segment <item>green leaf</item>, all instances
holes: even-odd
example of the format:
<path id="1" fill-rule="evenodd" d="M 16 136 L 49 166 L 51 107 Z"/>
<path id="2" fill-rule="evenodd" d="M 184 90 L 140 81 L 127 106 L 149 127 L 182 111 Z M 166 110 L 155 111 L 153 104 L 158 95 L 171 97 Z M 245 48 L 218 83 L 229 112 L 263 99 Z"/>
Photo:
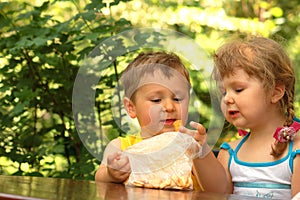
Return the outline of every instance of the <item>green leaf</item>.
<path id="1" fill-rule="evenodd" d="M 39 172 L 28 172 L 30 173 L 25 173 L 25 176 L 32 176 L 39 177 L 43 177 L 43 174 Z"/>
<path id="2" fill-rule="evenodd" d="M 41 46 L 45 45 L 48 40 L 49 39 L 45 38 L 37 37 L 38 38 L 34 38 L 32 41 L 33 44 L 37 46 Z"/>
<path id="3" fill-rule="evenodd" d="M 58 144 L 56 145 L 52 148 L 52 152 L 55 154 L 64 154 L 65 150 L 65 146 L 62 144 Z"/>
<path id="4" fill-rule="evenodd" d="M 23 112 L 24 109 L 24 105 L 21 103 L 18 104 L 13 108 L 12 113 L 13 115 L 17 115 Z"/>

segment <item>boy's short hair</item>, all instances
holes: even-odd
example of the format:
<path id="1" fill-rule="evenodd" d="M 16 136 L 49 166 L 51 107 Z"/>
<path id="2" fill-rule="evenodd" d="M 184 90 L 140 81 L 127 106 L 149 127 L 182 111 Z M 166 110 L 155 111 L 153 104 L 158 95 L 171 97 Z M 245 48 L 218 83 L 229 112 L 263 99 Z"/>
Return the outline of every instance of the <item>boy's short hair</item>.
<path id="1" fill-rule="evenodd" d="M 174 75 L 174 69 L 187 80 L 189 90 L 191 87 L 189 73 L 187 69 L 184 65 L 181 60 L 177 55 L 173 53 L 161 52 L 149 52 L 147 53 L 140 53 L 127 67 L 122 74 L 121 81 L 125 91 L 125 96 L 129 98 L 133 98 L 134 93 L 138 88 L 139 83 L 145 74 L 153 74 L 156 70 L 160 70 L 166 77 L 170 77 Z"/>

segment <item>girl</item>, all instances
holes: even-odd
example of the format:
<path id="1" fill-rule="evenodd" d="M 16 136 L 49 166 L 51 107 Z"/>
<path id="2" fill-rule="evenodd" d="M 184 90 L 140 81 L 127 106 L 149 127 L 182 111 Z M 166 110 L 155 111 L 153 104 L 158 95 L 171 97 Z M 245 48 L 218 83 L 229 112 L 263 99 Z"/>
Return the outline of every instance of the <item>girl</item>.
<path id="1" fill-rule="evenodd" d="M 221 101 L 221 109 L 227 121 L 239 129 L 239 133 L 244 136 L 241 140 L 234 141 L 229 143 L 222 143 L 218 158 L 225 169 L 229 184 L 226 191 L 229 193 L 274 199 L 290 199 L 300 191 L 300 144 L 300 138 L 297 133 L 300 128 L 300 123 L 294 116 L 294 108 L 293 104 L 294 96 L 295 75 L 289 58 L 282 47 L 276 42 L 271 39 L 260 37 L 247 38 L 243 41 L 238 40 L 227 43 L 217 50 L 214 56 L 215 65 L 213 75 L 222 94 Z"/>

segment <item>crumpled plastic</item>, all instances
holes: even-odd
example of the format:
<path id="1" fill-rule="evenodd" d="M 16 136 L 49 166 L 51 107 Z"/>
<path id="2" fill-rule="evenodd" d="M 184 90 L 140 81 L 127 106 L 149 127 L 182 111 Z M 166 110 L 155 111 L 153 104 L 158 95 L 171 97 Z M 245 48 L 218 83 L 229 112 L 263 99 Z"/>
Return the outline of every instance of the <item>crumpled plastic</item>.
<path id="1" fill-rule="evenodd" d="M 199 143 L 194 138 L 189 135 L 178 132 L 167 132 L 144 140 L 134 145 L 127 148 L 124 153 L 129 159 L 131 167 L 131 173 L 128 179 L 125 183 L 126 186 L 133 186 L 150 188 L 163 189 L 193 190 L 193 182 L 191 177 L 192 169 L 192 160 L 196 157 L 200 157 L 202 148 Z"/>

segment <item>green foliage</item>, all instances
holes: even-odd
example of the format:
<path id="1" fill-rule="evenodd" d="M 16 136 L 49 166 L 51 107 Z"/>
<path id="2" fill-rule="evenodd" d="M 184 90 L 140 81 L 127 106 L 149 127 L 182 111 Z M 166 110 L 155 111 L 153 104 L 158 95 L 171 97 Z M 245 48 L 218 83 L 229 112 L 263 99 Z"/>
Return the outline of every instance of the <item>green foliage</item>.
<path id="1" fill-rule="evenodd" d="M 96 159 L 83 144 L 75 127 L 75 123 L 81 122 L 86 126 L 85 133 L 96 132 L 97 137 L 90 136 L 86 137 L 87 145 L 100 155 L 107 142 L 116 137 L 123 134 L 118 128 L 118 122 L 125 115 L 120 112 L 118 117 L 114 119 L 111 112 L 111 102 L 112 94 L 120 74 L 134 53 L 130 54 L 138 45 L 149 43 L 150 35 L 140 34 L 133 38 L 134 43 L 126 44 L 124 40 L 113 40 L 109 43 L 107 48 L 110 52 L 103 53 L 107 62 L 90 73 L 81 80 L 82 85 L 101 76 L 101 80 L 97 86 L 89 89 L 94 91 L 96 100 L 93 109 L 95 115 L 72 113 L 72 98 L 74 82 L 84 59 L 90 54 L 98 44 L 123 31 L 135 27 L 157 27 L 175 30 L 188 36 L 204 48 L 208 53 L 212 53 L 224 40 L 236 34 L 247 33 L 259 34 L 271 37 L 284 37 L 287 49 L 296 66 L 300 65 L 299 1 L 291 1 L 288 5 L 284 0 L 268 1 L 253 0 L 249 1 L 224 1 L 220 0 L 182 1 L 168 0 L 163 4 L 156 0 L 143 1 L 137 0 L 132 1 L 88 0 L 43 1 L 40 5 L 33 5 L 27 0 L 21 1 L 8 1 L 0 3 L 0 120 L 0 174 L 61 177 L 81 179 L 93 179 L 101 158 Z M 201 109 L 191 108 L 192 116 L 200 113 L 201 117 L 200 122 L 208 127 L 209 123 L 211 101 L 209 91 L 199 70 L 190 69 L 193 83 L 193 89 L 196 96 L 193 100 L 201 103 Z M 223 132 L 217 144 L 237 137 L 235 130 L 225 124 Z M 299 87 L 300 71 L 296 68 L 297 75 L 295 112 L 299 116 L 299 102 L 300 98 Z M 119 54 L 121 52 L 128 52 L 125 57 L 120 56 L 112 63 L 108 55 Z M 99 129 L 95 130 L 95 123 L 99 123 Z M 81 95 L 89 92 L 82 90 Z"/>
<path id="2" fill-rule="evenodd" d="M 9 158 L 12 165 L 6 168 L 1 164 L 3 173 L 12 173 L 18 175 L 43 175 L 48 176 L 93 179 L 93 172 L 98 161 L 90 155 L 81 143 L 75 128 L 72 113 L 72 91 L 75 78 L 80 65 L 79 61 L 84 58 L 102 39 L 116 33 L 131 24 L 125 20 L 116 22 L 111 18 L 96 15 L 94 11 L 86 9 L 84 12 L 80 12 L 70 19 L 63 22 L 57 21 L 53 16 L 45 14 L 53 2 L 48 1 L 39 6 L 33 6 L 24 2 L 6 2 L 0 3 L 1 11 L 0 19 L 1 29 L 1 39 L 0 43 L 2 63 L 0 70 L 1 82 L 0 87 L 1 103 L 1 124 L 0 147 L 1 157 Z M 63 169 L 57 169 L 57 165 L 66 165 Z M 86 7 L 92 6 L 97 2 L 93 2 Z"/>

